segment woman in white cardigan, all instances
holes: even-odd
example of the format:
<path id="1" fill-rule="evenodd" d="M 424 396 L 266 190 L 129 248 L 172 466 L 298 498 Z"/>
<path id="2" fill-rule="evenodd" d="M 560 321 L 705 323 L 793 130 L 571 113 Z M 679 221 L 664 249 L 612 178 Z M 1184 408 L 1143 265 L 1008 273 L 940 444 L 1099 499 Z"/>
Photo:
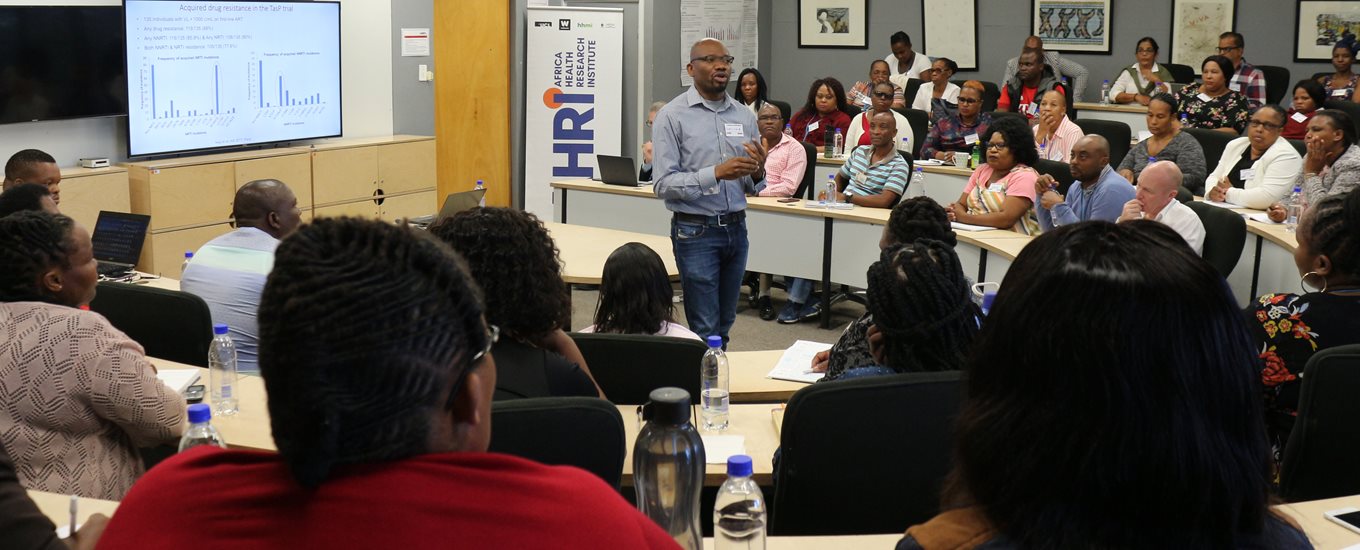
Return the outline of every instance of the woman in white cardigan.
<path id="1" fill-rule="evenodd" d="M 1235 139 L 1227 144 L 1216 168 L 1206 179 L 1207 199 L 1256 209 L 1265 209 L 1290 194 L 1302 168 L 1302 158 L 1288 141 L 1279 137 L 1285 122 L 1285 112 L 1278 105 L 1265 105 L 1255 110 L 1249 120 L 1246 135 Z"/>

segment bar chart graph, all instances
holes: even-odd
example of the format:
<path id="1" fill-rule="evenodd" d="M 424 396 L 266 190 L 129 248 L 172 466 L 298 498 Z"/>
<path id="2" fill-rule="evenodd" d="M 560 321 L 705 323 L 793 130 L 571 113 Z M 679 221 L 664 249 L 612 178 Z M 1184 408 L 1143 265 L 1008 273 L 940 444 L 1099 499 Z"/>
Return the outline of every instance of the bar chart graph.
<path id="1" fill-rule="evenodd" d="M 223 114 L 234 114 L 237 110 L 233 107 L 225 111 L 221 110 L 221 71 L 218 65 L 212 65 L 212 80 L 211 109 L 204 105 L 207 101 L 207 94 L 191 94 L 191 98 L 187 102 L 182 98 L 166 97 L 159 90 L 157 86 L 157 65 L 152 63 L 149 67 L 149 77 L 150 111 L 152 120 L 218 115 Z M 179 106 L 175 105 L 178 98 Z M 163 74 L 162 80 L 166 79 Z"/>
<path id="2" fill-rule="evenodd" d="M 304 95 L 294 94 L 285 84 L 285 78 L 283 74 L 277 74 L 275 78 L 276 82 L 276 98 L 268 102 L 265 88 L 266 74 L 264 60 L 256 60 L 255 65 L 255 75 L 259 75 L 255 80 L 258 88 L 255 95 L 258 108 L 316 105 L 323 104 L 321 93 L 317 92 Z"/>

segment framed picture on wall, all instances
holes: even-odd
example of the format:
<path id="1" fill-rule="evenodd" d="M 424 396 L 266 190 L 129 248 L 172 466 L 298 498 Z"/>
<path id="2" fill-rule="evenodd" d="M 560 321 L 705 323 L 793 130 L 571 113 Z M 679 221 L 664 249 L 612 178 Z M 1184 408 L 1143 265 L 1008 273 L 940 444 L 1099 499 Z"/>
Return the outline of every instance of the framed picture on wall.
<path id="1" fill-rule="evenodd" d="M 1198 74 L 1203 60 L 1208 56 L 1217 55 L 1218 37 L 1221 33 L 1234 30 L 1237 0 L 1173 0 L 1171 27 L 1171 41 L 1168 58 L 1171 63 L 1189 65 Z"/>
<path id="2" fill-rule="evenodd" d="M 1353 36 L 1360 35 L 1360 1 L 1297 0 L 1294 61 L 1298 62 L 1313 61 L 1330 61 L 1334 44 L 1349 34 Z"/>
<path id="3" fill-rule="evenodd" d="M 868 0 L 798 0 L 798 11 L 799 48 L 851 48 L 868 49 L 867 18 Z"/>
<path id="4" fill-rule="evenodd" d="M 1046 50 L 1073 52 L 1111 54 L 1111 0 L 1032 0 L 1032 33 L 1042 39 Z"/>
<path id="5" fill-rule="evenodd" d="M 923 34 L 924 52 L 935 58 L 944 57 L 956 62 L 960 71 L 977 71 L 977 57 L 978 41 L 976 17 L 977 11 L 977 0 L 923 0 L 923 11 L 924 17 Z"/>

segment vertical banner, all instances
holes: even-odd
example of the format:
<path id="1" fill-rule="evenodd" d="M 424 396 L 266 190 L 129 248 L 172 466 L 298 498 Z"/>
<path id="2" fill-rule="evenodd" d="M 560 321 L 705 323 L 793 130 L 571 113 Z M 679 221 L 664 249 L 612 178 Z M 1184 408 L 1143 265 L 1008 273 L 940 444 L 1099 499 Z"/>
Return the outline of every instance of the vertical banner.
<path id="1" fill-rule="evenodd" d="M 525 176 L 524 209 L 546 220 L 553 219 L 551 182 L 555 180 L 596 177 L 596 154 L 620 155 L 622 131 L 623 53 L 623 11 L 615 8 L 573 8 L 528 6 L 527 11 L 527 35 L 525 71 Z"/>

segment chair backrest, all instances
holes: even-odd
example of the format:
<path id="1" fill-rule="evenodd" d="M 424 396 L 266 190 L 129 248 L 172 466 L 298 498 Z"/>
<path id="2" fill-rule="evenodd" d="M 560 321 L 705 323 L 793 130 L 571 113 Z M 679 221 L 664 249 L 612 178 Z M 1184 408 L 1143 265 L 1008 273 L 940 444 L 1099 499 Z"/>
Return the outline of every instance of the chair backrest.
<path id="1" fill-rule="evenodd" d="M 1293 147 L 1300 156 L 1301 157 L 1306 156 L 1306 142 L 1300 139 L 1288 139 L 1289 144 Z"/>
<path id="2" fill-rule="evenodd" d="M 1128 153 L 1132 136 L 1131 128 L 1125 122 L 1091 119 L 1079 119 L 1074 121 L 1082 130 L 1083 134 L 1096 134 L 1102 136 L 1109 142 L 1110 156 L 1110 165 L 1117 167 Z"/>
<path id="3" fill-rule="evenodd" d="M 806 157 L 806 162 L 804 174 L 797 190 L 793 196 L 799 198 L 804 198 L 810 200 L 814 199 L 817 191 L 815 183 L 816 149 L 812 144 L 805 142 L 800 142 L 804 150 Z"/>
<path id="4" fill-rule="evenodd" d="M 1262 71 L 1266 82 L 1266 100 L 1267 104 L 1278 105 L 1293 84 L 1290 80 L 1290 72 L 1286 67 L 1263 65 L 1255 66 Z"/>
<path id="5" fill-rule="evenodd" d="M 1069 164 L 1052 160 L 1040 159 L 1033 168 L 1041 174 L 1045 174 L 1054 178 L 1058 183 L 1058 193 L 1065 195 L 1075 180 L 1071 173 Z"/>
<path id="6" fill-rule="evenodd" d="M 652 390 L 662 387 L 679 387 L 694 396 L 700 395 L 700 361 L 707 348 L 705 344 L 696 340 L 661 336 L 583 333 L 569 334 L 578 346 L 593 376 L 609 400 L 616 404 L 645 404 Z"/>
<path id="7" fill-rule="evenodd" d="M 1330 71 L 1315 73 L 1310 77 L 1310 80 L 1317 81 L 1321 78 L 1325 77 L 1329 77 L 1335 74 L 1335 71 L 1328 70 Z"/>
<path id="8" fill-rule="evenodd" d="M 915 137 L 911 146 L 911 153 L 913 157 L 920 156 L 920 152 L 929 130 L 928 127 L 929 113 L 925 111 L 914 109 L 901 109 L 897 111 L 904 115 L 908 122 Z"/>
<path id="9" fill-rule="evenodd" d="M 1324 107 L 1328 109 L 1336 109 L 1345 112 L 1351 119 L 1356 128 L 1357 133 L 1360 133 L 1360 104 L 1355 103 L 1350 101 L 1333 99 L 1329 99 L 1324 102 Z"/>
<path id="10" fill-rule="evenodd" d="M 1022 114 L 1013 112 L 1001 111 L 995 111 L 991 113 L 991 117 L 994 123 L 1006 117 L 1012 117 L 1028 125 L 1028 119 Z M 984 140 L 985 136 L 980 135 L 979 138 Z M 984 143 L 979 145 L 985 145 Z"/>
<path id="11" fill-rule="evenodd" d="M 1246 225 L 1242 216 L 1230 210 L 1195 201 L 1187 204 L 1198 215 L 1205 229 L 1202 257 L 1213 266 L 1225 279 L 1232 272 L 1240 258 L 1246 238 Z"/>
<path id="12" fill-rule="evenodd" d="M 1360 416 L 1360 401 L 1354 397 L 1360 393 L 1360 343 L 1321 350 L 1310 358 L 1304 370 L 1297 417 L 1285 449 L 1280 482 L 1281 496 L 1291 502 L 1331 498 L 1360 493 L 1360 472 L 1356 468 L 1356 458 L 1360 452 L 1360 430 L 1356 429 L 1355 422 Z"/>
<path id="13" fill-rule="evenodd" d="M 981 112 L 992 112 L 996 110 L 1000 95 L 999 87 L 995 83 L 979 80 L 984 88 Z M 961 87 L 968 79 L 961 79 L 959 80 L 952 80 L 951 82 Z"/>
<path id="14" fill-rule="evenodd" d="M 617 407 L 603 399 L 588 397 L 548 397 L 497 401 L 492 404 L 492 430 L 489 451 L 514 455 L 546 464 L 575 466 L 593 473 L 617 490 L 620 486 L 626 451 L 625 427 Z"/>
<path id="15" fill-rule="evenodd" d="M 782 428 L 770 527 L 770 535 L 829 535 L 902 532 L 909 526 L 929 519 L 938 512 L 938 494 L 951 462 L 952 425 L 961 403 L 960 371 L 865 377 L 817 384 L 799 390 L 789 401 Z M 853 506 L 836 505 L 848 498 L 853 498 Z"/>
<path id="16" fill-rule="evenodd" d="M 767 101 L 775 105 L 779 108 L 782 118 L 786 121 L 786 125 L 791 119 L 791 107 L 789 103 L 771 99 Z"/>
<path id="17" fill-rule="evenodd" d="M 904 100 L 907 106 L 910 106 L 913 102 L 916 95 L 923 81 L 917 78 L 909 78 L 907 84 L 903 90 L 904 96 Z"/>
<path id="18" fill-rule="evenodd" d="M 1206 164 L 1210 166 L 1216 166 L 1227 144 L 1238 136 L 1214 130 L 1199 128 L 1187 128 L 1183 130 L 1191 135 L 1199 144 L 1202 148 Z"/>
<path id="19" fill-rule="evenodd" d="M 1188 65 L 1169 63 L 1159 63 L 1159 65 L 1167 69 L 1171 74 L 1173 81 L 1180 84 L 1190 84 L 1194 82 L 1196 73 L 1195 69 Z"/>
<path id="20" fill-rule="evenodd" d="M 186 292 L 113 282 L 100 282 L 97 287 L 96 297 L 89 305 L 91 310 L 104 316 L 115 327 L 143 346 L 148 356 L 204 367 L 208 366 L 208 346 L 212 339 L 212 323 L 210 310 L 202 298 Z"/>

